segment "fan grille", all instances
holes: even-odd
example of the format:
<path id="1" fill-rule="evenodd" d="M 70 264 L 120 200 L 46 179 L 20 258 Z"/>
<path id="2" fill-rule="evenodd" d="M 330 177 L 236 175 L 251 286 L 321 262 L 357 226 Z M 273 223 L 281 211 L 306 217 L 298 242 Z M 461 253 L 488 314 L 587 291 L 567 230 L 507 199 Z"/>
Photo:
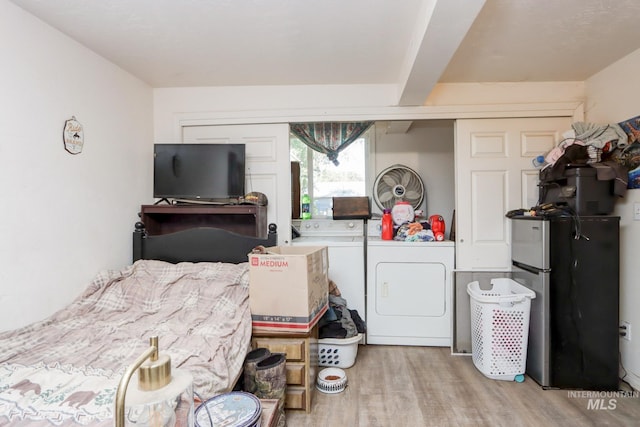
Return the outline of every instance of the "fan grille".
<path id="1" fill-rule="evenodd" d="M 377 205 L 381 210 L 386 209 L 391 209 L 398 201 L 405 201 L 410 203 L 414 209 L 418 209 L 421 205 L 424 199 L 424 185 L 419 175 L 411 169 L 402 165 L 394 165 L 382 171 L 377 177 L 374 184 L 374 199 Z"/>

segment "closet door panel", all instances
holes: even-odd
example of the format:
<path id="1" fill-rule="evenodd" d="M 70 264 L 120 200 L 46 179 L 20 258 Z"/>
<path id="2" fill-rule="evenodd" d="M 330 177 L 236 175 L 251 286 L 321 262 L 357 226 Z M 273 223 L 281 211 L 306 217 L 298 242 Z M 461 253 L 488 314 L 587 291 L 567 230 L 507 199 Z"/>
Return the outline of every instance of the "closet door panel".
<path id="1" fill-rule="evenodd" d="M 524 118 L 456 120 L 455 162 L 456 166 L 456 270 L 510 270 L 510 231 L 505 213 L 510 210 L 535 206 L 538 199 L 538 170 L 532 165 L 533 158 L 550 150 L 562 139 L 562 133 L 571 128 L 572 119 L 568 117 L 549 118 Z"/>

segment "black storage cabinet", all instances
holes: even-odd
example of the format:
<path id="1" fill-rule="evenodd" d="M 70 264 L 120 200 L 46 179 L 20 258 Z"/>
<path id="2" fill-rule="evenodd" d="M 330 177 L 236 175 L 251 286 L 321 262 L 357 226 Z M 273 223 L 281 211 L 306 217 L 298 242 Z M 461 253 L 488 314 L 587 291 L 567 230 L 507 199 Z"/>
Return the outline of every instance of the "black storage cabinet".
<path id="1" fill-rule="evenodd" d="M 552 387 L 597 390 L 618 390 L 619 337 L 619 217 L 595 216 L 597 217 L 559 218 L 551 221 L 550 245 L 551 257 L 550 316 L 551 341 L 550 358 Z M 577 226 L 582 237 L 575 239 Z"/>

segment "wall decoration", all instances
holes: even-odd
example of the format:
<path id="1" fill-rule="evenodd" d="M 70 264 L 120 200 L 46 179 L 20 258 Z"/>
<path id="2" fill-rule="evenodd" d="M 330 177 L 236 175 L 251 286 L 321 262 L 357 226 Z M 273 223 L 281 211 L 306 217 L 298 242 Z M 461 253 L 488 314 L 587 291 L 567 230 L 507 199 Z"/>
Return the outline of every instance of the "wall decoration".
<path id="1" fill-rule="evenodd" d="M 77 154 L 81 153 L 83 147 L 84 141 L 83 127 L 76 119 L 73 115 L 71 119 L 65 121 L 63 136 L 65 148 L 69 153 L 73 154 Z"/>
<path id="2" fill-rule="evenodd" d="M 622 152 L 617 161 L 628 168 L 628 189 L 636 189 L 640 188 L 640 141 L 636 141 L 625 148 Z"/>
<path id="3" fill-rule="evenodd" d="M 628 136 L 628 143 L 629 145 L 622 149 L 618 155 L 616 160 L 629 169 L 628 178 L 628 189 L 636 189 L 640 188 L 640 116 L 635 116 L 618 124 Z"/>

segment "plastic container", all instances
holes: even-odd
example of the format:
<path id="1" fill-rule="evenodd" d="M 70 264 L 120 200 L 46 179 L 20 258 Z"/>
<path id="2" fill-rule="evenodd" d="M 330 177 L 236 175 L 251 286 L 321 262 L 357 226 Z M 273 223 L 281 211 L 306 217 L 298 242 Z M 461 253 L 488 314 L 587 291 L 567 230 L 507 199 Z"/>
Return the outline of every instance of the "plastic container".
<path id="1" fill-rule="evenodd" d="M 345 390 L 347 383 L 347 375 L 342 369 L 334 368 L 325 368 L 318 373 L 316 381 L 316 388 L 321 392 L 330 394 L 339 393 Z"/>
<path id="2" fill-rule="evenodd" d="M 514 380 L 520 382 L 524 380 L 527 352 L 531 299 L 535 298 L 535 292 L 508 278 L 495 278 L 491 280 L 492 289 L 484 290 L 480 289 L 478 280 L 467 284 L 467 291 L 470 296 L 472 349 L 472 356 L 473 362 L 477 369 L 489 378 L 497 380 Z"/>
<path id="3" fill-rule="evenodd" d="M 429 217 L 429 224 L 434 235 L 436 241 L 444 241 L 445 225 L 444 218 L 440 215 L 433 215 Z"/>
<path id="4" fill-rule="evenodd" d="M 301 218 L 304 219 L 311 219 L 311 210 L 310 206 L 311 202 L 310 198 L 307 193 L 302 196 L 301 203 Z"/>
<path id="5" fill-rule="evenodd" d="M 358 346 L 363 334 L 359 334 L 353 337 L 340 339 L 336 338 L 327 338 L 318 340 L 318 357 L 319 355 L 318 365 L 330 367 L 348 368 L 354 365 L 357 354 Z"/>
<path id="6" fill-rule="evenodd" d="M 533 166 L 537 168 L 541 168 L 547 164 L 545 158 L 545 156 L 541 155 L 539 155 L 532 159 Z"/>
<path id="7" fill-rule="evenodd" d="M 384 240 L 393 240 L 393 221 L 390 209 L 384 209 L 382 217 L 381 226 L 381 238 Z"/>

